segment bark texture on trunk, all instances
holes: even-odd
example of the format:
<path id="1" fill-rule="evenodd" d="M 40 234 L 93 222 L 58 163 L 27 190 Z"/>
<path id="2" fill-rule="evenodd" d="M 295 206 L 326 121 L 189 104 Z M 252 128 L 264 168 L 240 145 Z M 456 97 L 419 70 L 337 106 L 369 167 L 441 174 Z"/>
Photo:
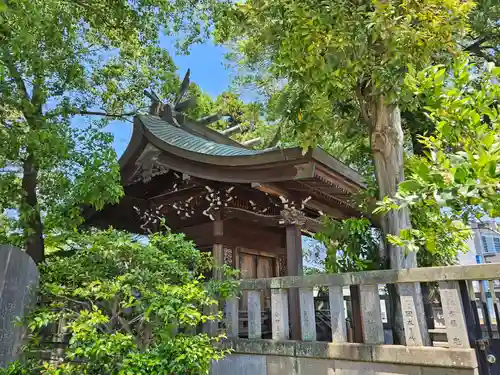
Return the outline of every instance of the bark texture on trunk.
<path id="1" fill-rule="evenodd" d="M 404 179 L 404 137 L 401 122 L 401 114 L 398 106 L 389 104 L 383 96 L 378 96 L 365 101 L 370 103 L 370 139 L 377 183 L 379 188 L 379 198 L 383 200 L 384 196 L 394 197 L 397 192 L 398 186 Z M 391 235 L 399 236 L 402 230 L 411 228 L 410 213 L 406 207 L 398 210 L 392 210 L 383 217 L 381 221 L 384 237 Z M 412 268 L 417 267 L 417 258 L 415 252 L 405 253 L 404 249 L 394 245 L 386 240 L 386 244 L 389 264 L 391 269 Z M 391 309 L 395 343 L 401 344 L 405 342 L 402 314 L 398 288 L 389 286 L 389 290 L 391 297 Z M 417 311 L 423 332 L 428 336 L 425 321 L 425 316 L 419 284 L 415 284 L 413 294 Z M 422 341 L 428 343 L 428 338 Z"/>
<path id="2" fill-rule="evenodd" d="M 25 239 L 25 245 L 27 254 L 30 255 L 37 265 L 44 260 L 44 249 L 43 226 L 41 219 L 40 210 L 38 203 L 37 193 L 38 171 L 33 155 L 28 151 L 28 155 L 23 164 L 23 177 L 22 181 L 23 201 L 23 209 L 26 210 L 26 216 L 27 220 L 24 224 L 24 229 L 26 234 Z"/>
<path id="3" fill-rule="evenodd" d="M 373 158 L 377 183 L 379 190 L 379 198 L 382 199 L 386 196 L 394 197 L 397 191 L 399 183 L 404 181 L 404 164 L 403 155 L 404 137 L 401 122 L 401 117 L 399 109 L 397 106 L 387 104 L 384 97 L 379 97 L 372 105 L 371 109 L 372 125 L 370 137 Z M 382 223 L 384 234 L 400 235 L 401 230 L 411 228 L 410 214 L 408 208 L 404 208 L 399 210 L 394 210 L 386 214 L 382 219 Z M 393 245 L 387 241 L 388 252 L 391 268 L 409 268 L 417 266 L 416 253 L 411 253 L 405 254 L 401 248 Z"/>

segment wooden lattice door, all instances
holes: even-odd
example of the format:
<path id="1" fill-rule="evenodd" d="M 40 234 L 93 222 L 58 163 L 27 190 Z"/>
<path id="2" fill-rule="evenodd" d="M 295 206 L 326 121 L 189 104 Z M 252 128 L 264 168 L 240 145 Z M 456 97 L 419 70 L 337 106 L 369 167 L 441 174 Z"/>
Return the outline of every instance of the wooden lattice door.
<path id="1" fill-rule="evenodd" d="M 276 263 L 277 259 L 271 256 L 259 255 L 242 251 L 239 251 L 239 268 L 241 273 L 240 275 L 242 279 L 257 279 L 275 277 Z M 261 308 L 263 312 L 263 331 L 266 332 L 268 328 L 266 328 L 268 317 L 267 315 L 271 307 L 271 297 L 270 290 L 263 290 L 261 293 Z M 243 291 L 240 301 L 240 310 L 242 314 L 241 316 L 245 322 L 248 308 L 248 293 Z M 240 331 L 245 332 L 247 327 L 245 323 Z"/>

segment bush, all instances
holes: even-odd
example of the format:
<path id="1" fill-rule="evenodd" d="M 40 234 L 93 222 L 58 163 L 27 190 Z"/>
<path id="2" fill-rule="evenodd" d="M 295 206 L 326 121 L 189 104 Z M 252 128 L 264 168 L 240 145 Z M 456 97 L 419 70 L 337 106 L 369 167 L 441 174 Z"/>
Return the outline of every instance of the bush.
<path id="1" fill-rule="evenodd" d="M 14 363 L 0 374 L 18 375 L 25 374 L 58 375 L 80 374 L 97 375 L 138 375 L 207 374 L 212 360 L 220 359 L 225 353 L 212 345 L 223 336 L 210 337 L 205 334 L 194 334 L 199 324 L 219 317 L 215 314 L 207 315 L 202 312 L 217 304 L 216 298 L 226 298 L 235 291 L 236 285 L 229 281 L 204 283 L 202 273 L 206 271 L 206 259 L 182 236 L 167 231 L 152 235 L 147 239 L 137 238 L 122 232 L 111 230 L 89 232 L 49 240 L 48 244 L 56 251 L 40 266 L 41 276 L 40 304 L 26 322 L 31 338 L 25 348 L 25 356 L 21 362 Z"/>

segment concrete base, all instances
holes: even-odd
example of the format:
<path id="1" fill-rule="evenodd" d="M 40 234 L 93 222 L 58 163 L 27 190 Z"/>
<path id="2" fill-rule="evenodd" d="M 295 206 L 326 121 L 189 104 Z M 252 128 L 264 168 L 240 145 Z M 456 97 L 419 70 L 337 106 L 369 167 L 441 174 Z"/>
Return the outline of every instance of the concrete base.
<path id="1" fill-rule="evenodd" d="M 345 343 L 340 344 L 336 343 L 287 341 L 230 339 L 223 342 L 222 347 L 233 350 L 233 354 L 218 362 L 214 362 L 212 369 L 212 375 L 364 375 L 478 375 L 476 355 L 474 349 L 421 347 L 410 347 L 391 345 L 372 345 Z"/>
<path id="2" fill-rule="evenodd" d="M 464 369 L 440 367 L 435 367 L 381 363 L 357 362 L 353 361 L 277 356 L 253 355 L 245 355 L 233 354 L 218 362 L 214 362 L 212 369 L 212 375 L 478 375 L 477 369 Z"/>

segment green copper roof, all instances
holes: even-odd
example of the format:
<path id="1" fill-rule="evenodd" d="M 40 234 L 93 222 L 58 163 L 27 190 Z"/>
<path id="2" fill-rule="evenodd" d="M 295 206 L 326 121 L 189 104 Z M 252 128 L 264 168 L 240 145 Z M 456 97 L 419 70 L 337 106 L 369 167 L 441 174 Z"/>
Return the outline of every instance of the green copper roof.
<path id="1" fill-rule="evenodd" d="M 269 150 L 254 150 L 228 145 L 217 143 L 192 134 L 183 129 L 171 124 L 156 116 L 148 115 L 139 115 L 139 119 L 150 132 L 156 137 L 169 145 L 193 152 L 202 154 L 220 156 L 244 156 L 260 154 Z"/>

